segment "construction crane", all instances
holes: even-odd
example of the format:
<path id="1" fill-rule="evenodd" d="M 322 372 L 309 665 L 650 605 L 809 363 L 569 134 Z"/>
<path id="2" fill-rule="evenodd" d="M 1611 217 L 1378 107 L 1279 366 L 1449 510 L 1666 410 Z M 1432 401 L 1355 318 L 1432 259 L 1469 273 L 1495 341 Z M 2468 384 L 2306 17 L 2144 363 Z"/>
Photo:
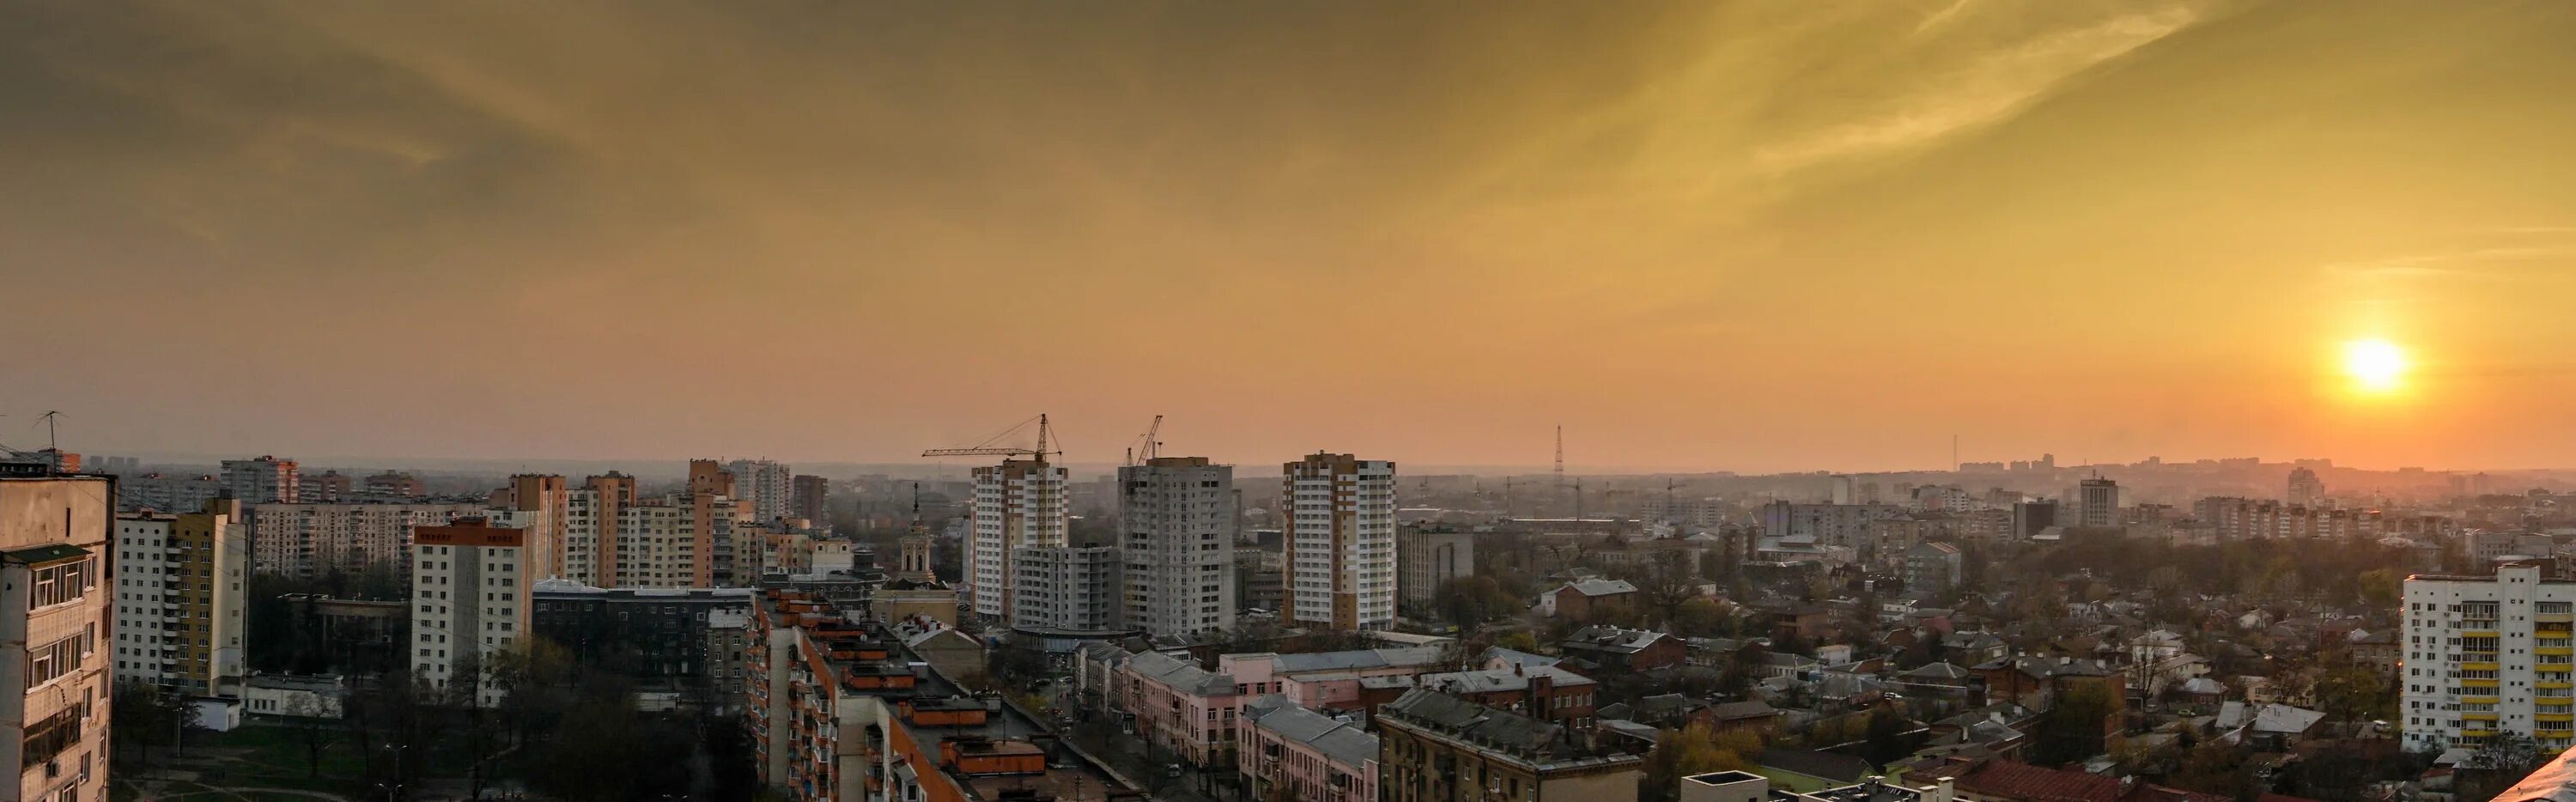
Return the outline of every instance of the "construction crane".
<path id="1" fill-rule="evenodd" d="M 940 448 L 928 449 L 922 452 L 922 457 L 977 456 L 1029 456 L 1040 462 L 1045 462 L 1048 457 L 1062 455 L 1062 450 L 1049 450 L 1051 432 L 1047 415 L 1042 413 L 1033 419 L 1037 426 L 1037 439 L 1035 449 L 1015 446 L 998 446 L 993 444 L 1022 430 L 1031 421 L 1024 421 L 975 446 L 956 448 Z"/>
<path id="2" fill-rule="evenodd" d="M 1128 447 L 1125 464 L 1130 466 L 1141 465 L 1159 456 L 1159 442 L 1158 438 L 1159 427 L 1165 416 L 1157 414 L 1153 419 L 1147 431 L 1139 438 L 1138 442 Z"/>

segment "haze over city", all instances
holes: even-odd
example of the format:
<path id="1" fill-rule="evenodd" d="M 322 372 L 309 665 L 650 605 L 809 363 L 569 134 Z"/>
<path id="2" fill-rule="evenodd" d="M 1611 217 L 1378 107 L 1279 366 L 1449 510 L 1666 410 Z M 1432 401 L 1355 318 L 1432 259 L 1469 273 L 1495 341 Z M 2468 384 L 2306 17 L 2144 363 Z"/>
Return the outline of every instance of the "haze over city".
<path id="1" fill-rule="evenodd" d="M 1070 460 L 1110 463 L 1156 413 L 1179 451 L 1263 466 L 1326 447 L 1416 464 L 1544 467 L 1561 424 L 1573 470 L 1892 470 L 1948 467 L 1955 434 L 1965 460 L 2331 457 L 2346 465 L 2469 469 L 2567 466 L 2576 275 L 2576 154 L 2568 150 L 2576 8 L 2564 4 L 1960 3 L 1916 4 L 1479 4 L 1472 15 L 1441 6 L 594 4 L 21 4 L 0 12 L 0 282 L 14 302 L 0 368 L 0 443 L 42 446 L 38 415 L 59 409 L 67 448 L 116 453 L 669 461 L 713 452 L 861 463 L 909 461 L 924 447 L 973 443 L 1040 410 L 1054 415 Z"/>

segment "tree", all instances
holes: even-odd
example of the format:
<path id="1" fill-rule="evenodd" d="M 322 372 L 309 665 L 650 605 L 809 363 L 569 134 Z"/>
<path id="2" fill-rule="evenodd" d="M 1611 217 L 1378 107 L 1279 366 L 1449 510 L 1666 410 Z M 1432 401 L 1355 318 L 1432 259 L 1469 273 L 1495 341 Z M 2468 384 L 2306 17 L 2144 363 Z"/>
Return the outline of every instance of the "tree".
<path id="1" fill-rule="evenodd" d="M 1694 724 L 1682 730 L 1666 729 L 1660 733 L 1656 744 L 1646 755 L 1643 784 L 1637 798 L 1660 802 L 1678 797 L 1680 778 L 1715 771 L 1747 769 L 1745 754 L 1729 747 L 1741 748 L 1741 737 L 1725 744 L 1706 724 Z M 1751 748 L 1759 750 L 1758 735 Z"/>
<path id="2" fill-rule="evenodd" d="M 299 694 L 287 702 L 284 712 L 289 716 L 289 727 L 304 750 L 308 763 L 308 778 L 319 778 L 319 765 L 323 751 L 331 741 L 332 729 L 324 716 L 325 712 L 314 696 L 307 694 Z"/>
<path id="3" fill-rule="evenodd" d="M 1538 650 L 1539 645 L 1535 637 L 1527 630 L 1517 630 L 1500 635 L 1496 640 L 1495 645 L 1505 648 L 1526 653 L 1534 653 Z"/>
<path id="4" fill-rule="evenodd" d="M 2117 712 L 2116 702 L 2103 686 L 2088 684 L 2074 687 L 2059 695 L 2052 707 L 2041 715 L 2033 733 L 2033 763 L 2053 767 L 2083 760 L 2102 753 L 2110 720 Z"/>
<path id="5" fill-rule="evenodd" d="M 1483 576 L 1465 576 L 1442 582 L 1435 591 L 1434 605 L 1447 620 L 1464 630 L 1471 630 L 1486 621 L 1514 614 L 1521 610 L 1520 599 L 1506 592 L 1495 578 Z"/>
<path id="6" fill-rule="evenodd" d="M 1726 628 L 1731 617 L 1719 602 L 1706 598 L 1694 598 L 1681 603 L 1672 615 L 1669 625 L 1674 634 L 1686 637 L 1714 637 L 1720 635 Z"/>
<path id="7" fill-rule="evenodd" d="M 1882 766 L 1906 756 L 1913 750 L 1905 743 L 1903 735 L 1908 723 L 1904 718 L 1885 709 L 1879 709 L 1870 713 L 1864 732 L 1863 756 L 1875 765 Z"/>
<path id="8" fill-rule="evenodd" d="M 140 759 L 149 760 L 151 746 L 156 743 L 168 743 L 169 736 L 175 731 L 177 712 L 170 703 L 170 697 L 154 686 L 131 679 L 116 684 L 112 697 L 111 721 L 117 732 L 116 744 L 132 743 L 137 747 Z"/>
<path id="9" fill-rule="evenodd" d="M 2312 694 L 2321 710 L 2340 720 L 2363 720 L 2375 718 L 2394 718 L 2395 702 L 2392 683 L 2382 679 L 2369 667 L 2349 666 L 2326 673 L 2315 682 Z"/>

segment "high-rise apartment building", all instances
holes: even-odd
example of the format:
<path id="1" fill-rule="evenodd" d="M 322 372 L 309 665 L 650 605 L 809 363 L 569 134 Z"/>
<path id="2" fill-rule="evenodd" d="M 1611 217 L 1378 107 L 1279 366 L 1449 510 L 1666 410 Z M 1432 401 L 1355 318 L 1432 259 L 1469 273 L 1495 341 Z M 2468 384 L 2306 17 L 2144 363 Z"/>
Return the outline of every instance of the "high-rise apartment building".
<path id="1" fill-rule="evenodd" d="M 365 477 L 365 488 L 371 496 L 381 497 L 416 498 L 426 494 L 426 485 L 411 474 L 392 471 L 387 471 Z"/>
<path id="2" fill-rule="evenodd" d="M 1856 548 L 1866 543 L 1874 521 L 1906 517 L 1907 509 L 1901 505 L 1868 503 L 1854 504 L 1805 504 L 1774 500 L 1760 509 L 1763 535 L 1784 540 L 1808 540 L 1825 546 Z"/>
<path id="3" fill-rule="evenodd" d="M 333 470 L 327 470 L 321 474 L 300 475 L 298 479 L 298 501 L 326 503 L 348 500 L 354 495 L 355 487 L 352 478 Z"/>
<path id="4" fill-rule="evenodd" d="M 793 479 L 792 501 L 787 514 L 791 517 L 804 519 L 812 526 L 824 526 L 829 524 L 829 481 L 825 477 L 814 475 L 796 475 Z"/>
<path id="5" fill-rule="evenodd" d="M 1229 629 L 1235 609 L 1235 584 L 1232 575 L 1235 534 L 1234 495 L 1231 466 L 1213 464 L 1205 457 L 1159 457 L 1119 469 L 1124 625 L 1161 637 Z"/>
<path id="6" fill-rule="evenodd" d="M 524 513 L 520 518 L 526 524 L 527 554 L 526 575 L 539 579 L 560 576 L 565 559 L 565 534 L 568 529 L 569 487 L 565 477 L 554 475 L 523 474 L 510 477 L 508 484 L 493 493 L 491 500 L 493 508 Z"/>
<path id="7" fill-rule="evenodd" d="M 192 695 L 239 695 L 245 676 L 245 590 L 251 559 L 247 526 L 237 517 L 237 499 L 212 499 L 203 511 L 183 514 L 139 513 L 120 516 L 116 522 L 114 571 L 117 581 L 114 674 L 116 679 L 170 687 Z"/>
<path id="8" fill-rule="evenodd" d="M 1010 626 L 1030 631 L 1095 632 L 1135 628 L 1134 623 L 1120 623 L 1121 549 L 1107 546 L 1057 546 L 1021 546 L 1012 555 L 1014 587 Z"/>
<path id="9" fill-rule="evenodd" d="M 2493 576 L 2417 575 L 2404 581 L 2405 625 L 2402 686 L 2403 748 L 2413 752 L 2435 753 L 2456 747 L 2478 748 L 2503 732 L 2532 737 L 2544 754 L 2576 745 L 2576 664 L 2571 664 L 2571 628 L 2576 628 L 2576 581 L 2546 579 L 2538 562 L 2500 565 Z"/>
<path id="10" fill-rule="evenodd" d="M 609 474 L 589 476 L 581 486 L 568 489 L 565 497 L 566 505 L 562 577 L 596 587 L 613 588 L 619 584 L 620 523 L 626 509 L 637 504 L 636 485 L 633 477 L 612 470 Z"/>
<path id="11" fill-rule="evenodd" d="M 295 460 L 281 460 L 271 455 L 247 460 L 225 460 L 220 463 L 220 474 L 223 487 L 234 498 L 246 504 L 293 503 L 300 501 L 300 474 Z"/>
<path id="12" fill-rule="evenodd" d="M 466 502 L 402 503 L 279 504 L 261 505 L 247 509 L 253 571 L 308 579 L 336 572 L 354 574 L 380 563 L 396 566 L 407 574 L 411 533 L 415 527 L 443 525 L 458 518 L 483 514 L 484 505 Z"/>
<path id="13" fill-rule="evenodd" d="M 474 705 L 497 705 L 503 693 L 477 673 L 493 655 L 508 650 L 531 632 L 532 579 L 526 569 L 533 552 L 526 528 L 498 525 L 486 518 L 463 518 L 447 526 L 421 527 L 413 537 L 412 675 L 436 688 L 456 693 L 471 691 Z M 531 513 L 507 513 L 503 521 L 533 517 Z"/>
<path id="14" fill-rule="evenodd" d="M 2326 499 L 2326 489 L 2324 483 L 2316 472 L 2306 467 L 2296 467 L 2290 473 L 2287 480 L 2286 499 L 2290 505 L 2302 507 L 2319 507 Z"/>
<path id="15" fill-rule="evenodd" d="M 2081 480 L 2076 491 L 2077 505 L 2077 526 L 2091 528 L 2115 527 L 2121 525 L 2119 487 L 2114 480 L 2099 477 Z"/>
<path id="16" fill-rule="evenodd" d="M 1395 466 L 1391 461 L 1359 460 L 1351 454 L 1318 453 L 1283 465 L 1282 500 L 1287 513 L 1283 528 L 1284 560 L 1286 567 L 1286 619 L 1298 626 L 1326 627 L 1337 630 L 1385 629 L 1394 622 L 1396 590 L 1394 504 Z"/>
<path id="17" fill-rule="evenodd" d="M 112 652 L 102 647 L 111 631 L 115 592 L 103 573 L 112 567 L 115 482 L 110 477 L 62 475 L 47 465 L 0 465 L 0 588 L 0 649 L 7 650 L 7 669 L 0 674 L 0 765 L 8 765 L 15 780 L 14 800 L 96 800 L 107 799 Z"/>
<path id="18" fill-rule="evenodd" d="M 1455 579 L 1475 575 L 1475 561 L 1472 533 L 1445 526 L 1415 526 L 1400 531 L 1397 536 L 1400 598 L 1406 607 L 1429 608 L 1434 602 L 1437 589 L 1443 583 Z"/>
<path id="19" fill-rule="evenodd" d="M 726 470 L 733 475 L 739 498 L 755 521 L 764 522 L 788 516 L 793 502 L 794 487 L 792 470 L 789 466 L 770 460 L 737 460 L 727 465 Z"/>
<path id="20" fill-rule="evenodd" d="M 979 467 L 973 471 L 974 503 L 968 546 L 965 583 L 970 589 L 975 614 L 1005 620 L 1014 608 L 1010 599 L 1017 585 L 1012 556 L 1022 546 L 1062 546 L 1067 544 L 1066 470 L 1044 461 L 1009 459 L 997 466 Z"/>
<path id="21" fill-rule="evenodd" d="M 716 587 L 716 553 L 719 547 L 718 527 L 729 527 L 735 517 L 748 510 L 747 506 L 735 504 L 739 498 L 737 475 L 720 467 L 714 460 L 691 460 L 686 499 L 690 513 L 690 553 L 687 565 L 690 572 L 689 587 Z M 667 559 L 656 558 L 654 566 L 667 566 Z"/>
<path id="22" fill-rule="evenodd" d="M 226 489 L 222 480 L 214 475 L 168 475 L 155 472 L 124 478 L 120 483 L 120 509 L 172 511 L 202 510 L 206 501 L 224 495 Z"/>

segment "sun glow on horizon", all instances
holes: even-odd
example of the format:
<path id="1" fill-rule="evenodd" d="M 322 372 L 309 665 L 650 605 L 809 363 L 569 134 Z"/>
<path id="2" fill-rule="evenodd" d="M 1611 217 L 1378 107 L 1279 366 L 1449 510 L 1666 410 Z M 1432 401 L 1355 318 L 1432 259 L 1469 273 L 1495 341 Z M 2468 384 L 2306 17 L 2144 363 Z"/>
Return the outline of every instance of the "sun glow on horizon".
<path id="1" fill-rule="evenodd" d="M 2344 344 L 2342 364 L 2344 373 L 2352 379 L 2358 389 L 2372 394 L 2385 394 L 2401 389 L 2412 366 L 2408 356 L 2402 348 L 2386 340 L 2371 338 L 2351 341 Z"/>

